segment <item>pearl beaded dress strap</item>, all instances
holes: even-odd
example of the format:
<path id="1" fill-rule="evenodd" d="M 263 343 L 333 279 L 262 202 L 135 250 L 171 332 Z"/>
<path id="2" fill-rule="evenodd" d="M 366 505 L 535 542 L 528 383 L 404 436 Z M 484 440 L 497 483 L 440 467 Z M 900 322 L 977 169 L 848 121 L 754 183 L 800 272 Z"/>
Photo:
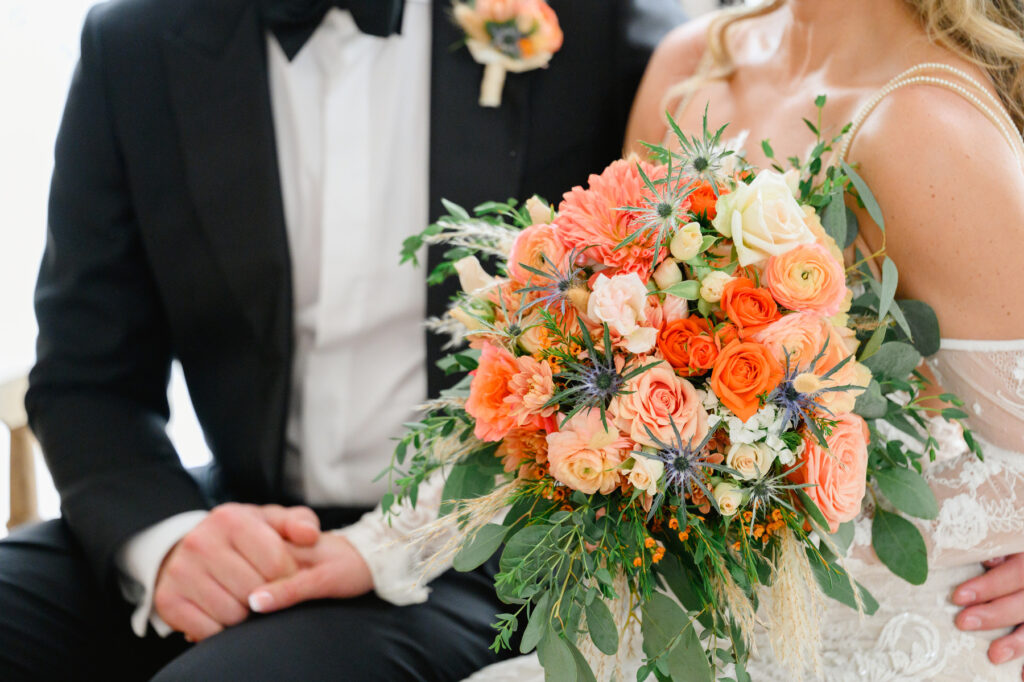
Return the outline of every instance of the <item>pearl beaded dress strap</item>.
<path id="1" fill-rule="evenodd" d="M 946 64 L 930 62 L 916 65 L 893 78 L 859 109 L 852 122 L 852 126 L 839 149 L 838 158 L 845 161 L 853 141 L 865 121 L 883 99 L 896 90 L 913 85 L 930 85 L 943 88 L 961 96 L 982 112 L 998 129 L 1015 154 L 1019 163 L 1024 167 L 1024 141 L 1007 113 L 998 99 L 994 96 L 975 79 L 964 71 Z M 929 72 L 944 72 L 964 81 L 959 83 L 949 79 L 926 74 Z"/>

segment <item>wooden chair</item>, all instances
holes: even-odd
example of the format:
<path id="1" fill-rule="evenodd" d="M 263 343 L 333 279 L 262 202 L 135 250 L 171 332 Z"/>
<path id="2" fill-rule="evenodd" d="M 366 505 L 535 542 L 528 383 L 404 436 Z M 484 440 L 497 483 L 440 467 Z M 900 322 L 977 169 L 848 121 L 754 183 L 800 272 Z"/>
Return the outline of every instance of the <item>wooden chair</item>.
<path id="1" fill-rule="evenodd" d="M 34 453 L 34 439 L 28 426 L 27 416 L 24 405 L 24 399 L 28 384 L 27 377 L 23 376 L 0 384 L 0 421 L 10 430 L 10 512 L 7 528 L 11 530 L 20 525 L 38 519 L 38 511 Z"/>

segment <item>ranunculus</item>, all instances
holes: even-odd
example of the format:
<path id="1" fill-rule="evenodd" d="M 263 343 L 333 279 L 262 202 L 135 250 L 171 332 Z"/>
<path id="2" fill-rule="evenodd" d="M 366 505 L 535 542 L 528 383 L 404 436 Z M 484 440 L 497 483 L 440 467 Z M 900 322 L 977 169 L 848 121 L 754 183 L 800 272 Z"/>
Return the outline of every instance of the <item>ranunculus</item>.
<path id="1" fill-rule="evenodd" d="M 573 489 L 589 495 L 599 491 L 603 494 L 609 494 L 619 486 L 621 477 L 621 465 L 632 444 L 621 435 L 610 420 L 606 430 L 599 409 L 589 409 L 576 414 L 563 426 L 561 431 L 547 434 L 548 450 L 547 455 L 551 475 L 557 480 Z"/>
<path id="2" fill-rule="evenodd" d="M 601 274 L 595 279 L 587 307 L 587 316 L 596 323 L 607 323 L 611 331 L 624 338 L 626 349 L 633 353 L 644 353 L 650 350 L 656 342 L 657 329 L 641 325 L 647 322 L 646 310 L 648 291 L 641 279 L 634 273 L 616 275 L 610 278 Z"/>
<path id="3" fill-rule="evenodd" d="M 692 222 L 685 225 L 676 231 L 670 242 L 670 251 L 674 257 L 680 261 L 687 261 L 693 258 L 698 254 L 703 243 L 703 237 L 699 223 Z"/>
<path id="4" fill-rule="evenodd" d="M 738 443 L 732 444 L 725 460 L 726 465 L 740 473 L 741 478 L 749 480 L 759 478 L 768 472 L 774 459 L 774 455 L 770 448 L 762 442 L 752 444 Z"/>
<path id="5" fill-rule="evenodd" d="M 736 277 L 723 288 L 720 304 L 723 311 L 738 328 L 743 339 L 781 317 L 777 304 L 768 290 L 754 285 L 753 281 L 745 277 Z"/>
<path id="6" fill-rule="evenodd" d="M 649 495 L 656 495 L 658 491 L 657 484 L 664 471 L 664 462 L 660 460 L 634 455 L 632 467 L 628 471 L 627 482 L 635 488 L 643 491 Z"/>
<path id="7" fill-rule="evenodd" d="M 466 412 L 476 420 L 474 431 L 477 438 L 486 441 L 499 441 L 513 428 L 517 427 L 517 418 L 510 411 L 506 402 L 511 393 L 509 386 L 511 380 L 521 371 L 516 359 L 508 350 L 490 343 L 484 343 L 481 350 L 481 356 L 470 386 L 470 394 L 465 406 Z"/>
<path id="8" fill-rule="evenodd" d="M 740 265 L 744 267 L 759 264 L 772 255 L 779 255 L 798 245 L 813 243 L 816 238 L 807 225 L 803 210 L 792 194 L 783 175 L 767 169 L 760 172 L 750 185 L 740 183 L 734 192 L 721 196 L 716 204 L 717 214 L 712 224 L 722 234 L 733 241 Z"/>
<path id="9" fill-rule="evenodd" d="M 609 409 L 620 429 L 636 442 L 651 446 L 656 445 L 647 430 L 663 443 L 674 443 L 677 430 L 684 443 L 698 442 L 706 435 L 708 427 L 707 414 L 696 391 L 690 382 L 680 377 L 665 363 L 661 363 L 635 377 L 628 382 L 625 390 L 630 392 L 618 395 L 611 402 Z"/>
<path id="10" fill-rule="evenodd" d="M 722 270 L 713 270 L 701 280 L 700 296 L 706 301 L 710 303 L 718 303 L 721 299 L 724 288 L 735 278 Z"/>
<path id="11" fill-rule="evenodd" d="M 723 516 L 732 516 L 738 511 L 743 502 L 743 492 L 739 487 L 732 483 L 723 481 L 715 486 L 712 492 L 719 510 Z"/>
<path id="12" fill-rule="evenodd" d="M 788 356 L 789 367 L 793 370 L 822 372 L 827 371 L 824 361 L 819 361 L 816 367 L 810 367 L 811 362 L 818 356 L 829 337 L 829 323 L 814 313 L 796 313 L 787 315 L 756 332 L 752 339 L 768 347 L 779 362 L 785 364 Z"/>
<path id="13" fill-rule="evenodd" d="M 567 251 L 556 233 L 556 228 L 549 224 L 535 224 L 526 228 L 516 236 L 507 262 L 509 276 L 519 284 L 524 285 L 528 282 L 535 286 L 544 286 L 552 281 L 527 270 L 524 265 L 547 273 L 552 269 L 552 265 L 560 269 L 564 267 L 567 255 Z"/>
<path id="14" fill-rule="evenodd" d="M 864 420 L 855 415 L 843 415 L 826 438 L 828 450 L 823 449 L 815 437 L 809 434 L 805 435 L 803 452 L 799 458 L 804 464 L 788 476 L 796 484 L 813 484 L 804 490 L 821 511 L 833 532 L 837 530 L 840 523 L 852 520 L 859 514 L 866 487 L 866 479 L 868 427 Z"/>
<path id="15" fill-rule="evenodd" d="M 719 348 L 711 334 L 707 320 L 699 317 L 689 317 L 666 324 L 659 333 L 658 346 L 665 360 L 677 370 L 687 376 L 702 374 L 712 369 L 719 352 Z"/>
<path id="16" fill-rule="evenodd" d="M 798 246 L 781 255 L 772 257 L 768 260 L 763 273 L 765 284 L 777 302 L 789 309 L 802 312 L 815 312 L 825 317 L 837 314 L 846 295 L 845 272 L 843 265 L 832 256 L 824 246 L 815 243 Z"/>
<path id="17" fill-rule="evenodd" d="M 834 416 L 853 412 L 857 397 L 865 390 L 872 380 L 872 374 L 869 368 L 852 358 L 822 382 L 824 388 L 844 386 L 850 386 L 857 387 L 841 391 L 826 391 L 819 396 L 817 400 L 818 404 Z"/>
<path id="18" fill-rule="evenodd" d="M 757 412 L 760 406 L 760 398 L 774 389 L 781 381 L 784 375 L 782 366 L 769 349 L 762 344 L 754 342 L 735 341 L 723 349 L 716 361 L 710 384 L 711 388 L 725 406 L 745 422 Z"/>
<path id="19" fill-rule="evenodd" d="M 529 356 L 515 358 L 519 371 L 508 380 L 509 395 L 504 399 L 510 415 L 515 418 L 517 427 L 526 427 L 541 428 L 546 426 L 544 420 L 553 415 L 556 407 L 546 405 L 554 395 L 553 373 L 550 366 Z"/>

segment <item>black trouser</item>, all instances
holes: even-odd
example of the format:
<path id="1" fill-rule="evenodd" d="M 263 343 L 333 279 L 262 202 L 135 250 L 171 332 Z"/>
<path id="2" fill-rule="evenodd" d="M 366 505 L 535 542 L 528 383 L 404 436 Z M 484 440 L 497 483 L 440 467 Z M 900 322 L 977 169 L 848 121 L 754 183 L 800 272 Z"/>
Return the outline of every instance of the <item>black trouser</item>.
<path id="1" fill-rule="evenodd" d="M 20 529 L 0 543 L 0 680 L 144 680 L 156 675 L 157 680 L 217 681 L 306 680 L 406 682 L 411 681 L 457 681 L 498 659 L 488 649 L 494 635 L 495 614 L 502 610 L 487 572 L 464 574 L 448 572 L 432 584 L 432 595 L 426 604 L 396 607 L 370 595 L 355 599 L 310 602 L 269 616 L 255 616 L 197 645 L 188 645 L 178 633 L 164 640 L 151 633 L 140 640 L 129 629 L 130 606 L 117 595 L 99 589 L 79 547 L 62 521 L 56 520 Z"/>

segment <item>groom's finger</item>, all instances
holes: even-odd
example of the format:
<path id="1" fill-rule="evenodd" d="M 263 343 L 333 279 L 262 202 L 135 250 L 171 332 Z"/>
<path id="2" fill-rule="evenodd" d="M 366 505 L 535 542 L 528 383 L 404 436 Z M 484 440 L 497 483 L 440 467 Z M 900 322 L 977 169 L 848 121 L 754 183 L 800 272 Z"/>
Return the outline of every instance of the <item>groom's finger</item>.
<path id="1" fill-rule="evenodd" d="M 962 630 L 990 630 L 1016 626 L 1024 622 L 1024 591 L 1019 591 L 1012 594 L 986 603 L 980 604 L 963 609 L 955 618 L 955 625 Z"/>
<path id="2" fill-rule="evenodd" d="M 984 603 L 1019 591 L 1024 590 L 1024 554 L 1017 554 L 1007 557 L 1003 561 L 983 574 L 965 582 L 956 589 L 953 596 L 953 602 L 958 605 L 965 606 Z"/>
<path id="3" fill-rule="evenodd" d="M 268 613 L 285 609 L 306 601 L 327 598 L 334 596 L 332 588 L 336 578 L 333 574 L 332 565 L 324 564 L 300 571 L 291 577 L 270 583 L 254 591 L 249 597 L 249 605 L 252 611 L 259 613 Z"/>
<path id="4" fill-rule="evenodd" d="M 998 664 L 1024 657 L 1024 625 L 1016 628 L 1014 632 L 996 640 L 991 644 L 988 651 L 988 655 L 990 659 L 994 664 Z"/>
<path id="5" fill-rule="evenodd" d="M 260 508 L 267 523 L 285 539 L 298 546 L 314 546 L 319 539 L 321 529 L 318 517 L 309 507 L 297 506 L 285 508 L 279 505 L 266 505 Z"/>

